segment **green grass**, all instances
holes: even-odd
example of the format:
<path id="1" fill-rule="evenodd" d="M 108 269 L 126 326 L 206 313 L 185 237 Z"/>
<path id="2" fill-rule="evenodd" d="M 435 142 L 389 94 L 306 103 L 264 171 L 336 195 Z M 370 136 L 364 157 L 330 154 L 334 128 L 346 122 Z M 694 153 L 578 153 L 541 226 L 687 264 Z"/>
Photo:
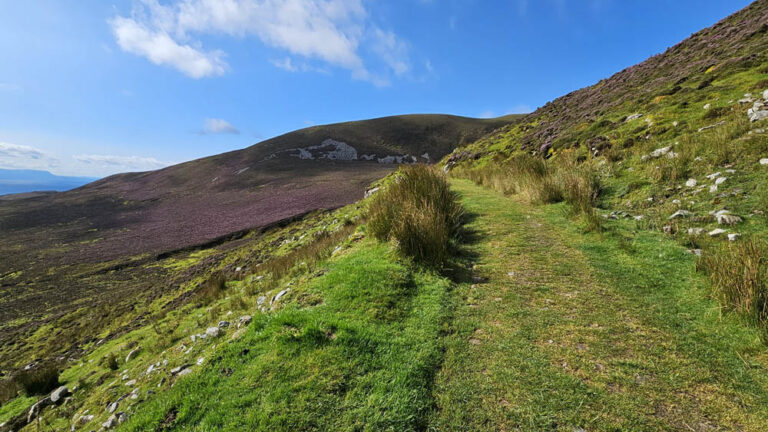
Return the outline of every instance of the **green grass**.
<path id="1" fill-rule="evenodd" d="M 433 375 L 441 361 L 442 346 L 439 335 L 448 313 L 447 300 L 449 281 L 400 262 L 387 246 L 367 242 L 328 264 L 327 273 L 311 282 L 305 292 L 322 300 L 313 306 L 293 305 L 271 315 L 259 315 L 240 339 L 223 345 L 198 373 L 180 380 L 170 389 L 143 406 L 123 429 L 128 430 L 150 430 L 161 424 L 171 412 L 175 412 L 174 429 L 183 430 L 421 430 L 432 407 L 431 390 Z M 232 370 L 231 376 L 222 375 L 222 370 Z"/>
<path id="2" fill-rule="evenodd" d="M 631 222 L 612 222 L 608 232 L 584 234 L 582 227 L 568 222 L 561 204 L 536 208 L 463 181 L 455 181 L 467 211 L 477 216 L 468 228 L 477 231 L 478 241 L 470 247 L 478 257 L 474 271 L 489 278 L 488 283 L 462 284 L 456 290 L 455 318 L 447 344 L 446 358 L 434 389 L 438 404 L 430 425 L 431 430 L 646 430 L 762 430 L 768 415 L 768 364 L 758 332 L 743 323 L 737 315 L 722 315 L 716 303 L 709 298 L 706 277 L 696 272 L 692 255 L 661 234 L 636 229 Z"/>

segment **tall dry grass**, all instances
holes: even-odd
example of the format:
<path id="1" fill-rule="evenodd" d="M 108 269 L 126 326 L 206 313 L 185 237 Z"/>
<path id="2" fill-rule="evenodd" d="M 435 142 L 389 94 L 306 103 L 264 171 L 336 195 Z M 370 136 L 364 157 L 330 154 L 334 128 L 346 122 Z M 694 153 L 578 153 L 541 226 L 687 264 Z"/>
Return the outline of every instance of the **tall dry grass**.
<path id="1" fill-rule="evenodd" d="M 527 202 L 533 204 L 545 204 L 566 201 L 570 214 L 584 216 L 589 230 L 599 229 L 601 221 L 594 208 L 598 205 L 602 187 L 601 178 L 593 160 L 579 161 L 572 155 L 564 155 L 548 160 L 527 154 L 519 154 L 501 163 L 492 164 L 479 168 L 456 168 L 451 175 L 470 179 L 478 184 L 489 187 L 509 195 L 517 195 Z"/>
<path id="2" fill-rule="evenodd" d="M 458 237 L 464 212 L 456 195 L 450 188 L 445 176 L 431 167 L 424 165 L 414 165 L 400 168 L 395 177 L 395 181 L 374 197 L 369 209 L 369 230 L 374 237 L 381 241 L 394 241 L 399 251 L 422 263 L 436 266 L 444 263 L 450 254 L 451 243 Z"/>
<path id="3" fill-rule="evenodd" d="M 744 315 L 756 323 L 761 330 L 764 338 L 768 335 L 768 246 L 765 241 L 754 239 L 747 239 L 736 243 L 732 243 L 713 248 L 698 261 L 698 268 L 707 273 L 712 283 L 715 295 L 726 310 L 732 310 Z"/>

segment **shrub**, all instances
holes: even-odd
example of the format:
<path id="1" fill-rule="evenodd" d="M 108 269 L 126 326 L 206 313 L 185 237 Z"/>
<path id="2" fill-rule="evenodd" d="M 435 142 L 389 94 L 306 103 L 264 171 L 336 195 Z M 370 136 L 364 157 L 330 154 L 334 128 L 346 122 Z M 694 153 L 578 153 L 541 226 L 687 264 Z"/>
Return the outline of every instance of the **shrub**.
<path id="1" fill-rule="evenodd" d="M 45 363 L 28 370 L 23 370 L 14 375 L 13 380 L 29 395 L 42 395 L 47 394 L 59 386 L 59 370 L 58 366 L 52 363 Z"/>
<path id="2" fill-rule="evenodd" d="M 221 296 L 226 289 L 226 280 L 222 272 L 217 271 L 211 275 L 198 291 L 196 297 L 201 303 L 208 304 L 221 297 Z"/>
<path id="3" fill-rule="evenodd" d="M 111 370 L 117 370 L 119 367 L 117 357 L 114 353 L 110 353 L 105 359 L 105 366 Z"/>
<path id="4" fill-rule="evenodd" d="M 19 390 L 19 385 L 12 379 L 11 378 L 0 380 L 0 405 L 2 405 L 16 397 Z"/>
<path id="5" fill-rule="evenodd" d="M 369 208 L 369 230 L 374 237 L 381 241 L 395 241 L 399 251 L 423 263 L 430 265 L 440 265 L 448 258 L 451 242 L 458 238 L 463 214 L 463 210 L 455 193 L 451 191 L 444 175 L 425 165 L 413 165 L 400 168 L 395 177 L 395 181 L 384 190 L 376 195 Z"/>
<path id="6" fill-rule="evenodd" d="M 768 335 L 768 268 L 768 249 L 765 242 L 752 239 L 749 239 L 735 243 L 727 244 L 709 251 L 698 262 L 698 269 L 706 271 L 712 283 L 715 295 L 726 309 L 735 311 L 746 316 L 758 325 L 764 338 Z"/>

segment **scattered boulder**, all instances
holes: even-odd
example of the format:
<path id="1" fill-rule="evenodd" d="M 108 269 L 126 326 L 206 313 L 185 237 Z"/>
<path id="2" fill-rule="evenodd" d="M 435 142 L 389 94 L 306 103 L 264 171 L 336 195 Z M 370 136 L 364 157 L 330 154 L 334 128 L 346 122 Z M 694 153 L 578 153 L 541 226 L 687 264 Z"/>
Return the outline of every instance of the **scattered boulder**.
<path id="1" fill-rule="evenodd" d="M 119 424 L 121 424 L 127 421 L 128 417 L 126 413 L 125 412 L 121 412 L 116 414 L 117 422 Z"/>
<path id="2" fill-rule="evenodd" d="M 760 165 L 768 165 L 768 158 L 761 158 L 763 159 L 759 159 L 761 160 L 759 161 Z"/>
<path id="3" fill-rule="evenodd" d="M 732 233 L 727 235 L 729 241 L 734 242 L 739 238 L 741 237 L 741 234 L 737 233 Z"/>
<path id="4" fill-rule="evenodd" d="M 704 234 L 705 231 L 704 228 L 689 228 L 688 230 L 688 234 L 692 236 L 699 236 L 703 234 Z"/>
<path id="5" fill-rule="evenodd" d="M 137 384 L 137 380 L 135 379 L 128 381 L 125 384 L 126 386 L 131 387 L 135 386 Z"/>
<path id="6" fill-rule="evenodd" d="M 692 212 L 685 210 L 681 210 L 683 209 L 677 211 L 667 219 L 671 220 L 679 218 L 686 218 L 690 216 Z"/>
<path id="7" fill-rule="evenodd" d="M 265 296 L 259 296 L 257 300 L 257 305 L 260 306 L 266 301 L 267 297 Z"/>
<path id="8" fill-rule="evenodd" d="M 692 179 L 688 179 L 685 184 L 686 186 L 691 188 L 697 186 L 698 182 L 696 179 L 690 178 Z"/>
<path id="9" fill-rule="evenodd" d="M 371 196 L 380 190 L 380 187 L 374 187 L 374 188 L 367 190 L 364 195 L 364 198 L 367 198 Z"/>
<path id="10" fill-rule="evenodd" d="M 71 394 L 69 389 L 65 386 L 60 386 L 51 393 L 49 397 L 51 402 L 53 403 L 57 403 L 70 394 Z"/>
<path id="11" fill-rule="evenodd" d="M 218 325 L 219 328 L 226 328 L 230 326 L 230 322 L 223 320 L 219 322 Z"/>
<path id="12" fill-rule="evenodd" d="M 715 185 L 719 185 L 723 183 L 727 180 L 727 177 L 720 177 L 715 180 Z"/>
<path id="13" fill-rule="evenodd" d="M 742 222 L 742 218 L 738 216 L 729 214 L 724 214 L 716 216 L 716 217 L 718 224 L 723 225 L 734 225 L 738 223 Z"/>
<path id="14" fill-rule="evenodd" d="M 703 106 L 704 111 L 705 110 L 709 110 L 711 107 L 711 103 L 708 103 Z"/>
<path id="15" fill-rule="evenodd" d="M 44 408 L 52 404 L 51 399 L 47 397 L 37 402 L 31 406 L 27 416 L 27 423 L 29 423 L 39 415 Z"/>
<path id="16" fill-rule="evenodd" d="M 218 337 L 220 333 L 220 328 L 218 327 L 211 327 L 207 328 L 205 333 L 206 335 L 211 337 L 214 338 Z"/>
<path id="17" fill-rule="evenodd" d="M 110 413 L 114 413 L 118 407 L 119 406 L 119 402 L 113 402 L 107 406 L 107 411 Z"/>
<path id="18" fill-rule="evenodd" d="M 282 290 L 271 299 L 270 304 L 271 305 L 277 302 L 289 292 L 290 292 L 290 288 L 285 288 L 287 289 Z"/>
<path id="19" fill-rule="evenodd" d="M 117 416 L 113 414 L 108 418 L 106 422 L 102 423 L 102 427 L 105 429 L 110 429 L 114 428 L 117 424 Z"/>
<path id="20" fill-rule="evenodd" d="M 626 117 L 625 122 L 629 122 L 640 118 L 643 117 L 644 114 L 640 113 L 636 113 Z"/>
<path id="21" fill-rule="evenodd" d="M 248 315 L 244 315 L 239 318 L 238 323 L 238 328 L 243 327 L 249 325 L 252 321 L 252 316 Z"/>
<path id="22" fill-rule="evenodd" d="M 710 185 L 709 192 L 712 193 L 716 193 L 718 190 L 718 185 L 712 185 L 711 187 Z"/>
<path id="23" fill-rule="evenodd" d="M 723 234 L 727 232 L 726 230 L 718 228 L 711 231 L 707 234 L 711 237 L 716 237 Z"/>
<path id="24" fill-rule="evenodd" d="M 710 180 L 714 180 L 718 177 L 722 175 L 722 173 L 720 172 L 716 172 L 712 174 L 705 176 Z"/>
<path id="25" fill-rule="evenodd" d="M 178 372 L 177 376 L 181 377 L 184 376 L 191 374 L 193 372 L 191 368 L 187 367 L 188 368 L 185 368 L 179 372 Z"/>
<path id="26" fill-rule="evenodd" d="M 138 348 L 131 350 L 128 354 L 125 359 L 126 364 L 127 363 L 132 359 L 139 353 L 140 349 Z"/>

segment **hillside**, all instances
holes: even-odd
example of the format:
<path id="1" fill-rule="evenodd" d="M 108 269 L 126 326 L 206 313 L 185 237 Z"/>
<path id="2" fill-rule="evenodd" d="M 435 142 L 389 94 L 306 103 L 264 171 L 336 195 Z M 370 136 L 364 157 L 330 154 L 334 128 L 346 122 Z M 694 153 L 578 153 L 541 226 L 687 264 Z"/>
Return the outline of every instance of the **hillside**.
<path id="1" fill-rule="evenodd" d="M 439 160 L 459 142 L 468 142 L 515 118 L 476 119 L 439 115 L 406 115 L 301 129 L 239 150 L 149 172 L 121 174 L 105 178 L 72 191 L 0 202 L 0 257 L 0 301 L 4 306 L 0 312 L 0 370 L 21 366 L 35 346 L 24 339 L 54 323 L 69 323 L 56 335 L 45 335 L 39 343 L 48 355 L 63 349 L 77 349 L 75 334 L 85 337 L 80 309 L 83 302 L 92 302 L 105 309 L 103 321 L 120 322 L 116 318 L 126 311 L 135 309 L 135 303 L 161 295 L 168 289 L 177 290 L 180 283 L 193 278 L 191 274 L 176 275 L 164 268 L 161 260 L 175 254 L 192 252 L 200 245 L 214 245 L 242 237 L 250 232 L 321 209 L 334 209 L 361 199 L 368 185 L 390 173 L 398 164 Z"/>
<path id="2" fill-rule="evenodd" d="M 768 66 L 768 0 L 761 0 L 658 55 L 587 88 L 569 94 L 524 117 L 482 121 L 442 116 L 405 116 L 304 129 L 245 149 L 153 172 L 114 176 L 68 193 L 0 203 L 0 227 L 13 240 L 0 253 L 14 257 L 2 277 L 3 330 L 0 429 L 104 430 L 435 431 L 763 431 L 768 421 Z M 83 209 L 97 209 L 109 217 L 91 221 Z M 439 162 L 440 171 L 408 162 Z M 45 316 L 29 310 L 47 300 Z"/>

